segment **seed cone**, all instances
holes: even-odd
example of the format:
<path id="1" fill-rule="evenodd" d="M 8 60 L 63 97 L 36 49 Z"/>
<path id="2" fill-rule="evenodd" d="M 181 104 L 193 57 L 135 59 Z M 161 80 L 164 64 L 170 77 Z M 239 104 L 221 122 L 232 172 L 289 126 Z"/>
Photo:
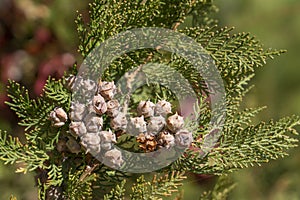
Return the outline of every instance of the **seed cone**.
<path id="1" fill-rule="evenodd" d="M 124 161 L 123 161 L 122 157 L 122 153 L 118 150 L 117 149 L 113 149 L 108 151 L 104 154 L 104 163 L 110 165 L 108 166 L 116 167 L 120 167 Z"/>
<path id="2" fill-rule="evenodd" d="M 81 144 L 87 149 L 87 152 L 91 152 L 93 154 L 100 153 L 101 148 L 100 147 L 100 138 L 98 134 L 90 133 L 85 134 L 87 135 L 82 136 L 81 140 Z"/>
<path id="3" fill-rule="evenodd" d="M 169 114 L 172 113 L 171 108 L 172 110 L 171 105 L 171 103 L 167 101 L 163 100 L 161 100 L 157 102 L 155 106 L 155 115 L 159 116 L 160 115 L 165 117 Z"/>
<path id="4" fill-rule="evenodd" d="M 181 130 L 180 129 L 177 133 L 176 131 L 175 138 L 175 142 L 177 146 L 185 148 L 189 147 L 193 141 L 193 138 L 192 133 L 185 129 Z"/>
<path id="5" fill-rule="evenodd" d="M 113 99 L 107 102 L 107 110 L 106 114 L 110 117 L 116 117 L 117 115 L 120 111 L 119 112 L 120 106 L 120 105 L 118 101 L 119 100 Z"/>
<path id="6" fill-rule="evenodd" d="M 125 114 L 121 112 L 119 112 L 117 116 L 112 119 L 110 123 L 112 129 L 117 130 L 126 130 L 127 124 L 127 120 Z"/>
<path id="7" fill-rule="evenodd" d="M 96 115 L 92 113 L 88 114 L 85 118 L 84 121 L 87 131 L 87 132 L 96 133 L 100 131 L 101 131 L 101 130 L 103 126 L 103 118 Z"/>
<path id="8" fill-rule="evenodd" d="M 136 139 L 138 143 L 140 143 L 139 147 L 145 152 L 151 152 L 155 151 L 157 146 L 157 142 L 155 136 L 147 134 L 144 134 L 142 133 L 138 135 L 137 139 Z"/>
<path id="9" fill-rule="evenodd" d="M 70 133 L 75 137 L 80 136 L 80 137 L 87 133 L 87 130 L 84 123 L 82 122 L 71 122 L 69 126 Z"/>
<path id="10" fill-rule="evenodd" d="M 62 108 L 56 107 L 50 114 L 49 118 L 50 118 L 52 125 L 52 126 L 56 127 L 60 127 L 64 125 L 68 118 L 66 113 Z"/>
<path id="11" fill-rule="evenodd" d="M 93 107 L 95 111 L 98 115 L 103 115 L 107 110 L 107 105 L 104 98 L 99 94 L 97 95 L 95 95 L 93 99 Z"/>
<path id="12" fill-rule="evenodd" d="M 175 132 L 183 127 L 184 123 L 184 121 L 183 117 L 179 116 L 177 113 L 173 115 L 168 118 L 166 124 L 167 122 L 167 126 L 170 131 Z"/>
<path id="13" fill-rule="evenodd" d="M 71 137 L 70 136 L 67 142 L 66 141 L 66 146 L 67 146 L 69 151 L 72 153 L 73 153 L 77 154 L 81 152 L 81 147 L 77 141 Z"/>
<path id="14" fill-rule="evenodd" d="M 161 116 L 153 116 L 155 117 L 151 117 L 148 123 L 147 128 L 148 133 L 156 133 L 160 132 L 165 126 L 166 124 L 165 118 Z"/>
<path id="15" fill-rule="evenodd" d="M 145 123 L 144 119 L 144 116 L 139 117 L 131 118 L 130 118 L 127 128 L 127 130 L 126 131 L 132 135 L 138 135 L 139 133 L 143 133 L 147 131 L 146 121 Z"/>
<path id="16" fill-rule="evenodd" d="M 106 151 L 111 149 L 112 148 L 112 144 L 115 143 L 116 143 L 116 137 L 114 133 L 111 130 L 107 131 L 102 131 L 99 133 L 101 141 L 101 149 L 107 150 Z"/>
<path id="17" fill-rule="evenodd" d="M 158 139 L 158 144 L 160 148 L 163 147 L 167 148 L 168 149 L 175 145 L 175 139 L 173 135 L 167 131 L 163 131 L 159 134 Z"/>
<path id="18" fill-rule="evenodd" d="M 115 82 L 111 82 L 101 81 L 99 84 L 98 90 L 99 88 L 99 93 L 107 100 L 111 100 L 114 96 L 116 92 L 116 87 L 114 83 Z"/>
<path id="19" fill-rule="evenodd" d="M 85 105 L 78 102 L 72 102 L 71 104 L 69 116 L 72 121 L 82 121 L 84 118 L 86 114 L 86 107 Z"/>
<path id="20" fill-rule="evenodd" d="M 137 112 L 139 116 L 142 116 L 142 114 L 145 118 L 150 117 L 154 115 L 154 110 L 155 104 L 148 100 L 149 101 L 141 101 L 138 106 L 137 108 Z"/>

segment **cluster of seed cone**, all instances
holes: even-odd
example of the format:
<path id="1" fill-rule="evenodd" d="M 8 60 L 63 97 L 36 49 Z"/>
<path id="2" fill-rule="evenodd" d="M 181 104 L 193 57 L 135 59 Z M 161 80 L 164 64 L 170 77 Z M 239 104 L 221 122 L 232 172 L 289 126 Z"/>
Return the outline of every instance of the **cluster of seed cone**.
<path id="1" fill-rule="evenodd" d="M 158 149 L 165 148 L 169 149 L 175 145 L 180 148 L 185 148 L 189 146 L 193 139 L 192 137 L 192 133 L 185 129 L 184 128 L 184 118 L 176 113 L 172 115 L 171 107 L 171 103 L 164 100 L 160 100 L 155 104 L 150 101 L 141 101 L 138 106 L 137 111 L 139 117 L 130 119 L 131 125 L 130 123 L 129 131 L 139 132 L 139 134 L 136 141 L 140 143 L 139 147 L 146 152 L 150 152 L 154 151 Z"/>
<path id="2" fill-rule="evenodd" d="M 71 76 L 68 80 L 68 86 L 74 91 L 79 92 L 83 100 L 79 98 L 75 101 L 71 103 L 69 117 L 71 121 L 69 128 L 71 134 L 76 137 L 80 137 L 81 141 L 81 145 L 84 149 L 111 166 L 118 167 L 123 164 L 122 153 L 112 144 L 116 143 L 116 132 L 128 133 L 136 136 L 136 140 L 140 143 L 139 147 L 146 152 L 154 151 L 161 148 L 165 148 L 169 149 L 175 145 L 182 148 L 188 147 L 192 141 L 192 133 L 184 128 L 184 118 L 176 113 L 172 114 L 171 103 L 164 100 L 160 100 L 155 104 L 150 101 L 141 101 L 136 110 L 137 117 L 128 117 L 122 112 L 122 108 L 118 100 L 114 98 L 117 90 L 114 82 L 109 82 L 103 81 L 97 84 L 91 80 L 86 80 L 79 77 Z M 57 108 L 51 112 L 50 117 L 53 126 L 58 127 L 64 125 L 67 120 L 67 114 L 61 108 Z M 110 118 L 110 130 L 103 130 L 104 125 L 103 118 L 103 114 Z M 69 144 L 68 148 L 72 150 L 76 153 L 80 152 L 78 145 Z M 92 100 L 85 101 L 85 97 L 89 99 L 92 97 Z M 74 85 L 75 79 L 77 84 Z"/>
<path id="3" fill-rule="evenodd" d="M 71 134 L 77 137 L 79 136 L 81 140 L 81 144 L 85 149 L 96 157 L 104 160 L 106 164 L 115 167 L 119 167 L 123 162 L 122 155 L 120 151 L 114 147 L 113 143 L 116 143 L 116 135 L 110 130 L 103 130 L 103 115 L 114 116 L 119 110 L 119 106 L 117 101 L 113 99 L 116 92 L 116 87 L 113 82 L 106 82 L 104 81 L 97 84 L 94 81 L 81 79 L 76 77 L 76 89 L 71 83 L 75 81 L 69 81 L 71 89 L 79 93 L 83 99 L 92 95 L 92 100 L 85 103 L 80 102 L 80 100 L 71 103 L 69 118 L 72 120 L 69 127 Z"/>

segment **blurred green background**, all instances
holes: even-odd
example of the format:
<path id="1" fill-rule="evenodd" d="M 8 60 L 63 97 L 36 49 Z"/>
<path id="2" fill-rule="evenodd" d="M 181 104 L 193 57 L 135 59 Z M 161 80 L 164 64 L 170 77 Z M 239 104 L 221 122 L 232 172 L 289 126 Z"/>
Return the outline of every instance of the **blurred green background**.
<path id="1" fill-rule="evenodd" d="M 268 47 L 289 50 L 285 54 L 271 61 L 264 67 L 258 70 L 256 76 L 252 82 L 256 86 L 249 94 L 244 104 L 248 106 L 252 106 L 267 105 L 268 108 L 259 115 L 258 120 L 268 120 L 272 118 L 277 119 L 286 115 L 300 114 L 300 62 L 299 58 L 300 54 L 300 0 L 245 0 L 241 1 L 237 0 L 231 0 L 221 1 L 217 1 L 220 9 L 219 16 L 221 24 L 225 26 L 235 26 L 237 32 L 249 32 L 253 34 Z M 246 200 L 250 199 L 273 200 L 300 200 L 300 148 L 290 151 L 290 157 L 271 162 L 262 166 L 243 170 L 234 174 L 235 179 L 238 183 L 237 187 L 230 199 Z"/>
<path id="2" fill-rule="evenodd" d="M 5 94 L 5 86 L 8 78 L 15 79 L 30 89 L 32 98 L 39 94 L 48 74 L 59 78 L 67 68 L 80 58 L 76 50 L 78 43 L 74 21 L 77 9 L 86 16 L 87 1 L 77 0 L 0 0 L 0 76 L 1 80 L 0 87 L 0 128 L 22 138 L 22 130 L 16 126 L 17 118 L 3 103 L 6 99 Z M 268 47 L 280 49 L 288 49 L 287 53 L 271 61 L 264 67 L 257 70 L 257 75 L 251 82 L 257 86 L 252 90 L 244 101 L 244 105 L 251 107 L 267 105 L 268 109 L 264 111 L 258 116 L 257 120 L 277 119 L 286 115 L 300 114 L 300 0 L 228 0 L 224 1 L 216 0 L 215 1 L 220 10 L 216 15 L 220 22 L 221 26 L 234 26 L 236 32 L 249 32 Z M 249 199 L 268 200 L 300 200 L 300 152 L 298 148 L 290 151 L 290 157 L 271 162 L 260 167 L 245 169 L 233 174 L 234 178 L 238 183 L 235 191 L 231 194 L 230 199 L 237 200 Z M 0 199 L 8 199 L 11 193 L 19 199 L 36 199 L 33 174 L 22 175 L 13 173 L 16 167 L 6 166 L 0 163 Z M 190 182 L 186 188 L 185 195 L 187 200 L 199 196 L 199 188 L 206 184 L 206 179 L 202 177 L 201 184 L 196 184 L 199 180 Z"/>

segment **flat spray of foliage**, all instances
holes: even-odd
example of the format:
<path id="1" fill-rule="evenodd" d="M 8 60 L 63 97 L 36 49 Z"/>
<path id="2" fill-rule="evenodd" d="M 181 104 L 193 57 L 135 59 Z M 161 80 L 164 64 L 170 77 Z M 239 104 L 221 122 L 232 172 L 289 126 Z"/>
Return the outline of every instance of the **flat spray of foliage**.
<path id="1" fill-rule="evenodd" d="M 72 137 L 68 131 L 69 122 L 59 128 L 52 127 L 48 118 L 51 111 L 56 107 L 61 107 L 68 112 L 70 107 L 71 93 L 65 86 L 65 77 L 59 80 L 48 79 L 44 92 L 38 99 L 30 99 L 27 90 L 14 81 L 9 81 L 8 94 L 12 101 L 6 103 L 16 112 L 20 120 L 19 125 L 25 128 L 26 143 L 21 143 L 17 138 L 13 138 L 4 131 L 0 132 L 0 159 L 6 164 L 18 164 L 17 172 L 36 171 L 36 180 L 40 199 L 54 199 L 55 194 L 61 199 L 151 199 L 182 199 L 181 187 L 186 179 L 186 172 L 192 172 L 198 174 L 210 174 L 220 176 L 219 180 L 213 190 L 203 193 L 200 199 L 226 199 L 227 195 L 233 186 L 224 175 L 239 169 L 261 164 L 287 155 L 287 150 L 297 145 L 298 141 L 291 136 L 297 133 L 294 127 L 299 124 L 299 116 L 288 117 L 275 121 L 252 123 L 253 117 L 264 108 L 251 108 L 243 110 L 239 108 L 243 98 L 250 88 L 248 84 L 256 69 L 264 65 L 268 60 L 284 52 L 265 48 L 248 33 L 231 34 L 232 28 L 218 27 L 217 22 L 209 17 L 216 9 L 211 0 L 132 0 L 128 1 L 106 0 L 95 0 L 90 6 L 90 19 L 88 24 L 84 23 L 81 14 L 76 20 L 80 43 L 79 50 L 84 59 L 95 47 L 108 38 L 124 31 L 139 27 L 161 27 L 171 29 L 187 35 L 202 45 L 207 52 L 214 60 L 224 82 L 226 91 L 226 119 L 222 134 L 215 148 L 204 158 L 200 157 L 191 150 L 187 150 L 184 155 L 171 165 L 154 174 L 138 176 L 115 171 L 100 163 L 89 154 L 83 151 L 76 154 L 66 151 L 61 153 L 56 149 L 60 139 Z M 126 72 L 142 64 L 151 55 L 151 59 L 168 65 L 180 72 L 192 85 L 201 90 L 201 79 L 186 60 L 175 55 L 169 55 L 167 58 L 156 50 L 142 50 L 129 53 L 115 60 L 104 74 L 108 80 L 117 80 Z M 198 114 L 200 127 L 193 133 L 195 141 L 199 136 L 208 134 L 209 109 L 200 109 Z M 192 20 L 193 26 L 184 28 L 180 26 L 187 18 Z M 194 142 L 195 148 L 201 148 L 201 143 Z M 171 93 L 165 92 L 166 98 L 172 98 Z M 156 100 L 159 94 L 154 92 Z M 69 73 L 76 74 L 76 69 Z"/>

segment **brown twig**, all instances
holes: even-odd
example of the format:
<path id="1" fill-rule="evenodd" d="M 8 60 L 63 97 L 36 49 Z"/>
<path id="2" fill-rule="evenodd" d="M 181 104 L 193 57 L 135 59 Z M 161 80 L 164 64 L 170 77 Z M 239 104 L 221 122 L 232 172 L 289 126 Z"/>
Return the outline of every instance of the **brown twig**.
<path id="1" fill-rule="evenodd" d="M 80 177 L 79 181 L 81 182 L 85 180 L 84 179 L 90 175 L 91 175 L 91 173 L 100 165 L 98 164 L 94 164 L 93 166 L 87 165 L 85 170 Z"/>

